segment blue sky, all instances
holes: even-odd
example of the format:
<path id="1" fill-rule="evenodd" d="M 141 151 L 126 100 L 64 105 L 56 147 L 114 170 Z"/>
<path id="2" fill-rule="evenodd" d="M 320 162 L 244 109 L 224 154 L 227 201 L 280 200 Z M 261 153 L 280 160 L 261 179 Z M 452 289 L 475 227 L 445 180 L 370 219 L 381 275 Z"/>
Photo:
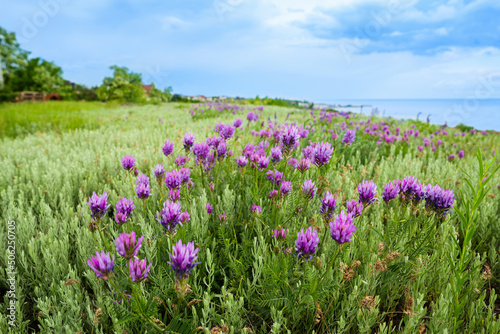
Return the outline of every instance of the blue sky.
<path id="1" fill-rule="evenodd" d="M 32 56 L 47 59 L 61 66 L 67 79 L 88 85 L 97 85 L 110 73 L 109 66 L 116 64 L 141 73 L 145 82 L 153 82 L 160 88 L 172 85 L 174 92 L 191 95 L 265 96 L 304 99 L 312 101 L 332 101 L 338 99 L 433 98 L 468 98 L 481 92 L 481 98 L 500 98 L 500 0 L 453 0 L 445 1 L 389 0 L 211 0 L 207 1 L 175 0 L 66 0 L 14 1 L 0 0 L 0 25 L 17 34 L 23 48 L 32 51 Z"/>

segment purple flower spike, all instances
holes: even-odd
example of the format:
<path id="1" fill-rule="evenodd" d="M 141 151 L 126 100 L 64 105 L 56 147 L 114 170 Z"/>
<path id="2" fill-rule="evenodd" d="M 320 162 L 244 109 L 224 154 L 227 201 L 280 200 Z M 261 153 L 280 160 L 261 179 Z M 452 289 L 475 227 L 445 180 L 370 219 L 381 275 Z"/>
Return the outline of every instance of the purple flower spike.
<path id="1" fill-rule="evenodd" d="M 291 181 L 283 181 L 281 184 L 280 189 L 281 193 L 283 196 L 287 196 L 291 190 L 292 189 L 292 185 Z"/>
<path id="2" fill-rule="evenodd" d="M 428 210 L 432 210 L 439 216 L 444 218 L 448 212 L 452 209 L 454 202 L 454 195 L 453 190 L 446 190 L 442 189 L 438 184 L 433 187 L 428 185 L 425 192 L 425 205 Z"/>
<path id="3" fill-rule="evenodd" d="M 340 244 L 352 241 L 352 234 L 356 231 L 356 227 L 353 223 L 353 217 L 349 214 L 345 214 L 343 210 L 341 213 L 335 216 L 334 222 L 330 222 L 331 233 L 331 237 Z"/>
<path id="4" fill-rule="evenodd" d="M 159 164 L 155 166 L 154 173 L 155 177 L 157 180 L 157 181 L 161 182 L 161 178 L 164 176 L 165 172 L 164 166 L 160 164 Z"/>
<path id="5" fill-rule="evenodd" d="M 136 258 L 130 260 L 129 265 L 130 272 L 131 278 L 133 282 L 139 283 L 146 279 L 148 276 L 149 270 L 150 272 L 151 263 L 147 264 L 147 261 L 145 257 L 142 261 Z"/>
<path id="6" fill-rule="evenodd" d="M 294 125 L 290 125 L 281 133 L 280 140 L 283 147 L 284 152 L 288 153 L 289 152 L 296 148 L 299 144 L 301 138 L 300 135 L 299 129 L 298 127 Z"/>
<path id="7" fill-rule="evenodd" d="M 316 251 L 319 243 L 319 238 L 317 232 L 313 227 L 309 227 L 304 233 L 304 228 L 300 229 L 302 230 L 297 234 L 297 239 L 295 242 L 296 250 L 298 253 L 298 257 L 306 258 L 311 259 L 313 255 Z"/>
<path id="8" fill-rule="evenodd" d="M 170 261 L 166 263 L 171 265 L 175 273 L 176 279 L 183 279 L 188 277 L 194 267 L 202 262 L 195 262 L 197 259 L 197 255 L 199 248 L 194 249 L 194 242 L 190 242 L 186 245 L 182 245 L 182 240 L 179 240 L 173 247 L 173 252 L 169 253 L 170 257 Z"/>
<path id="9" fill-rule="evenodd" d="M 348 214 L 352 215 L 353 217 L 357 217 L 361 215 L 363 211 L 364 207 L 362 202 L 354 199 L 350 200 L 347 200 L 346 203 L 347 210 Z"/>
<path id="10" fill-rule="evenodd" d="M 322 142 L 318 144 L 314 147 L 313 154 L 313 160 L 315 164 L 319 167 L 320 167 L 328 163 L 330 160 L 333 150 L 330 143 L 326 142 Z"/>
<path id="11" fill-rule="evenodd" d="M 187 168 L 181 168 L 179 171 L 181 177 L 181 181 L 183 185 L 191 180 L 190 176 L 191 174 L 191 169 Z"/>
<path id="12" fill-rule="evenodd" d="M 461 150 L 458 152 L 458 156 L 461 160 L 463 158 L 465 154 L 463 150 Z"/>
<path id="13" fill-rule="evenodd" d="M 95 273 L 97 277 L 106 280 L 112 277 L 114 266 L 114 262 L 115 258 L 114 253 L 111 260 L 109 252 L 105 253 L 102 249 L 100 254 L 96 251 L 96 257 L 90 256 L 92 257 L 86 261 L 89 266 Z"/>
<path id="14" fill-rule="evenodd" d="M 252 213 L 256 213 L 256 214 L 260 215 L 260 214 L 262 210 L 260 206 L 256 205 L 252 205 L 250 210 L 251 210 Z"/>
<path id="15" fill-rule="evenodd" d="M 278 241 L 279 242 L 284 241 L 286 238 L 287 233 L 287 229 L 284 229 L 280 227 L 279 228 L 273 231 L 273 233 L 272 237 Z"/>
<path id="16" fill-rule="evenodd" d="M 212 204 L 208 203 L 206 205 L 206 209 L 208 214 L 211 215 L 213 211 L 213 207 Z"/>
<path id="17" fill-rule="evenodd" d="M 187 133 L 186 133 L 183 140 L 183 144 L 185 151 L 189 151 L 190 149 L 193 145 L 195 141 L 195 135 L 190 132 L 189 132 Z"/>
<path id="18" fill-rule="evenodd" d="M 185 156 L 177 156 L 174 161 L 174 162 L 177 166 L 182 167 L 187 163 L 187 157 Z"/>
<path id="19" fill-rule="evenodd" d="M 277 190 L 273 189 L 271 190 L 270 191 L 268 197 L 268 198 L 272 199 L 276 197 L 276 195 L 277 197 L 279 192 Z"/>
<path id="20" fill-rule="evenodd" d="M 136 244 L 136 235 L 134 231 L 129 234 L 125 233 L 121 233 L 115 240 L 116 250 L 118 254 L 128 259 L 136 257 L 141 247 L 141 244 L 144 238 L 143 234 L 138 240 Z"/>
<path id="21" fill-rule="evenodd" d="M 244 156 L 237 156 L 235 160 L 238 165 L 239 168 L 241 168 L 245 167 L 248 163 L 248 159 Z"/>
<path id="22" fill-rule="evenodd" d="M 116 207 L 116 213 L 117 211 L 116 217 L 115 217 L 118 224 L 120 224 L 125 223 L 128 218 L 132 216 L 132 212 L 135 207 L 133 203 L 132 199 L 128 199 L 124 197 L 117 202 Z"/>
<path id="23" fill-rule="evenodd" d="M 386 184 L 384 188 L 383 195 L 382 197 L 385 202 L 389 202 L 397 197 L 400 191 L 399 183 L 397 181 L 393 181 L 391 182 Z"/>
<path id="24" fill-rule="evenodd" d="M 376 199 L 376 189 L 377 187 L 375 183 L 371 180 L 369 181 L 363 180 L 360 185 L 358 185 L 357 189 L 359 194 L 359 198 L 360 200 L 364 205 L 373 203 Z"/>
<path id="25" fill-rule="evenodd" d="M 449 161 L 453 161 L 455 159 L 455 155 L 454 154 L 450 154 L 448 157 L 448 158 Z"/>
<path id="26" fill-rule="evenodd" d="M 169 194 L 169 199 L 173 202 L 177 202 L 180 198 L 180 189 L 170 189 Z"/>
<path id="27" fill-rule="evenodd" d="M 309 169 L 311 164 L 311 162 L 310 160 L 306 158 L 302 158 L 300 161 L 299 165 L 297 169 L 302 173 L 303 173 Z"/>
<path id="28" fill-rule="evenodd" d="M 140 199 L 147 199 L 150 195 L 151 197 L 149 185 L 141 184 L 135 189 L 137 197 Z"/>
<path id="29" fill-rule="evenodd" d="M 171 155 L 174 149 L 174 145 L 171 141 L 167 140 L 166 142 L 165 140 L 164 147 L 163 145 L 162 150 L 165 156 L 167 156 L 167 157 Z"/>
<path id="30" fill-rule="evenodd" d="M 302 188 L 302 193 L 304 197 L 308 200 L 312 199 L 314 196 L 317 189 L 315 187 L 315 183 L 311 180 L 306 180 L 303 185 Z"/>
<path id="31" fill-rule="evenodd" d="M 91 213 L 91 217 L 95 220 L 99 220 L 106 214 L 107 210 L 107 209 L 111 206 L 107 204 L 107 193 L 105 192 L 100 196 L 98 196 L 94 191 L 93 194 L 89 199 L 89 202 L 87 203 L 90 207 Z"/>
<path id="32" fill-rule="evenodd" d="M 277 163 L 281 161 L 282 159 L 282 153 L 280 147 L 276 146 L 271 149 L 271 160 L 273 163 Z"/>
<path id="33" fill-rule="evenodd" d="M 238 118 L 238 119 L 235 120 L 233 124 L 233 125 L 235 128 L 239 128 L 242 124 L 242 120 Z"/>
<path id="34" fill-rule="evenodd" d="M 137 186 L 141 185 L 142 184 L 144 185 L 149 186 L 149 177 L 147 175 L 143 174 L 139 174 L 135 182 Z"/>
<path id="35" fill-rule="evenodd" d="M 342 141 L 343 144 L 347 146 L 351 145 L 354 142 L 355 138 L 355 131 L 353 130 L 347 130 L 344 137 Z"/>
<path id="36" fill-rule="evenodd" d="M 178 202 L 171 202 L 169 199 L 164 202 L 163 208 L 161 214 L 161 218 L 156 218 L 156 220 L 162 224 L 168 231 L 174 231 L 177 226 L 180 222 L 181 216 L 181 204 Z"/>
<path id="37" fill-rule="evenodd" d="M 126 170 L 130 170 L 134 168 L 135 164 L 135 159 L 133 156 L 125 155 L 125 156 L 121 158 L 122 167 Z"/>
<path id="38" fill-rule="evenodd" d="M 333 214 L 333 213 L 336 208 L 336 199 L 328 190 L 321 199 L 321 207 L 319 211 L 320 214 L 327 219 L 330 219 Z"/>
<path id="39" fill-rule="evenodd" d="M 231 125 L 223 125 L 219 132 L 219 135 L 226 140 L 228 140 L 234 135 L 235 129 L 236 128 Z"/>
<path id="40" fill-rule="evenodd" d="M 225 211 L 223 211 L 223 213 L 218 215 L 220 222 L 224 222 L 226 219 Z"/>
<path id="41" fill-rule="evenodd" d="M 182 182 L 182 177 L 181 173 L 175 170 L 173 170 L 173 171 L 165 173 L 165 183 L 168 189 L 177 189 L 181 186 Z"/>
<path id="42" fill-rule="evenodd" d="M 293 158 L 291 158 L 288 162 L 288 164 L 294 168 L 295 169 L 297 169 L 299 166 L 299 161 L 297 159 Z"/>
<path id="43" fill-rule="evenodd" d="M 209 145 L 205 142 L 200 142 L 202 143 L 198 143 L 194 144 L 192 150 L 194 154 L 199 162 L 204 162 L 206 159 L 209 153 L 210 149 Z"/>
<path id="44" fill-rule="evenodd" d="M 267 168 L 269 164 L 269 158 L 268 158 L 265 156 L 260 156 L 258 160 L 258 168 L 261 170 L 263 170 Z"/>

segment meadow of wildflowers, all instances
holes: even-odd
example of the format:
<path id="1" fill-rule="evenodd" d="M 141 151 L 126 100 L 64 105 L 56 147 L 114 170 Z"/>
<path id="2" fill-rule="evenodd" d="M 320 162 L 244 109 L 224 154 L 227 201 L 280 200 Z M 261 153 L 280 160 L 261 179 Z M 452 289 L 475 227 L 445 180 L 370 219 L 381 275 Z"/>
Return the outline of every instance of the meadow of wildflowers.
<path id="1" fill-rule="evenodd" d="M 3 222 L 16 221 L 16 327 L 10 326 L 6 311 L 10 301 L 6 296 L 0 302 L 0 333 L 197 333 L 443 333 L 498 333 L 500 305 L 495 291 L 500 287 L 500 232 L 499 161 L 495 155 L 500 139 L 497 133 L 435 126 L 421 122 L 376 118 L 328 111 L 224 104 L 183 105 L 168 104 L 159 106 L 130 106 L 103 111 L 106 120 L 96 128 L 43 132 L 1 141 L 0 212 Z M 8 291 L 7 272 L 0 271 L 1 291 Z M 7 245 L 7 227 L 0 229 L 1 240 Z M 2 265 L 9 262 L 9 251 L 1 252 Z"/>

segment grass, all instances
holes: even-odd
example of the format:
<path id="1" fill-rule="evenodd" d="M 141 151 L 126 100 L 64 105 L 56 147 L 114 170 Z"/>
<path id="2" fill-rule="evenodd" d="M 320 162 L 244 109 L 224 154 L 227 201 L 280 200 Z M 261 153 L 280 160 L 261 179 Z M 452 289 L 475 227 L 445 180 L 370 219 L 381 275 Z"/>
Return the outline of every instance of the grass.
<path id="1" fill-rule="evenodd" d="M 246 128 L 246 111 L 190 116 L 190 105 L 170 104 L 155 106 L 107 106 L 87 104 L 44 104 L 3 105 L 3 127 L 22 129 L 0 140 L 0 217 L 5 223 L 0 230 L 0 240 L 6 246 L 10 238 L 8 221 L 15 222 L 15 327 L 9 326 L 7 292 L 11 290 L 6 271 L 0 272 L 0 333 L 98 333 L 191 332 L 266 333 L 385 333 L 452 332 L 499 333 L 497 290 L 499 286 L 500 192 L 500 175 L 493 173 L 499 162 L 492 154 L 500 142 L 498 133 L 453 136 L 459 129 L 447 129 L 449 135 L 435 135 L 440 127 L 419 122 L 372 118 L 371 122 L 392 131 L 418 129 L 421 137 L 390 143 L 377 143 L 380 137 L 363 133 L 368 117 L 334 118 L 328 123 L 319 114 L 279 107 L 265 107 L 258 120 Z M 188 211 L 191 219 L 170 236 L 155 219 L 167 196 L 164 185 L 160 190 L 153 175 L 154 165 L 162 163 L 167 171 L 177 168 L 172 157 L 164 157 L 161 147 L 167 138 L 175 143 L 175 155 L 182 154 L 182 138 L 188 130 L 196 134 L 196 143 L 214 135 L 215 123 L 232 123 L 237 117 L 244 119 L 244 129 L 238 129 L 228 145 L 234 156 L 219 161 L 210 171 L 201 171 L 191 158 L 187 165 L 191 170 L 193 188 L 181 187 L 182 211 Z M 298 159 L 309 142 L 330 141 L 336 148 L 330 163 L 320 168 L 313 166 L 303 174 L 282 162 L 270 168 L 280 170 L 294 186 L 287 198 L 268 199 L 269 191 L 275 188 L 262 172 L 253 169 L 237 170 L 234 161 L 248 142 L 257 146 L 261 138 L 256 136 L 275 115 L 278 123 L 295 122 L 311 130 L 293 154 Z M 355 221 L 357 228 L 352 241 L 339 246 L 331 237 L 319 213 L 321 195 L 327 190 L 337 195 L 337 213 L 346 209 L 345 200 L 358 198 L 356 187 L 363 180 L 373 180 L 377 185 L 377 195 L 380 200 L 385 183 L 413 175 L 421 182 L 455 190 L 455 212 L 449 212 L 444 220 L 428 212 L 422 203 L 412 206 L 399 199 L 369 205 Z M 138 256 L 152 264 L 147 282 L 130 283 L 126 261 L 114 251 L 114 240 L 119 233 L 133 231 L 145 237 Z M 195 241 L 199 262 L 188 279 L 190 290 L 185 296 L 179 295 L 173 273 L 167 263 L 174 242 Z M 128 175 L 121 167 L 120 157 L 133 154 L 139 172 L 149 174 L 152 196 L 144 203 L 136 197 Z M 111 248 L 116 257 L 115 276 L 109 281 L 100 280 L 85 262 L 97 251 Z M 298 259 L 294 247 L 299 230 L 313 226 L 318 232 L 322 243 L 311 260 Z M 92 220 L 87 199 L 94 191 L 99 195 L 106 190 L 111 206 L 101 223 L 102 233 L 92 233 L 88 228 Z M 115 205 L 120 197 L 132 198 L 136 207 L 130 222 L 120 226 L 114 222 Z M 317 194 L 310 202 L 301 198 L 301 186 L 308 178 L 316 182 Z M 353 146 L 342 146 L 343 124 L 353 130 L 359 125 Z M 430 146 L 420 152 L 417 147 L 433 134 L 444 142 L 434 152 Z M 288 230 L 286 240 L 278 243 L 271 234 L 280 225 Z M 22 106 L 47 108 L 24 113 L 25 117 L 9 115 Z M 125 291 L 132 296 L 127 307 L 115 303 Z M 464 149 L 465 158 L 448 161 L 448 156 Z M 0 253 L 0 262 L 8 265 L 10 250 Z M 260 217 L 250 212 L 251 204 L 263 207 Z M 205 206 L 213 203 L 214 213 L 208 216 Z M 341 134 L 336 141 L 326 129 Z M 275 139 L 268 138 L 268 155 Z M 46 118 L 59 126 L 43 124 Z M 483 176 L 492 177 L 485 184 Z M 99 116 L 97 124 L 89 122 Z"/>

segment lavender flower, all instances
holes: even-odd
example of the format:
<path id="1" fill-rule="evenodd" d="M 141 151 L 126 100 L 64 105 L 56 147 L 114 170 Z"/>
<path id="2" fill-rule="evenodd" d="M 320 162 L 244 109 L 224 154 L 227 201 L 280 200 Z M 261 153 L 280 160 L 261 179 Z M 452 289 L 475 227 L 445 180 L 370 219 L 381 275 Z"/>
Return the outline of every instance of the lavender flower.
<path id="1" fill-rule="evenodd" d="M 128 218 L 131 217 L 133 209 L 135 209 L 135 207 L 132 200 L 124 197 L 120 198 L 116 205 L 116 211 L 117 213 L 115 217 L 116 218 L 116 222 L 119 224 L 125 223 Z"/>
<path id="2" fill-rule="evenodd" d="M 252 205 L 250 209 L 252 213 L 256 213 L 256 214 L 260 215 L 260 214 L 262 210 L 262 208 L 260 206 L 256 205 Z"/>
<path id="3" fill-rule="evenodd" d="M 330 222 L 331 233 L 331 237 L 340 244 L 352 241 L 352 234 L 356 231 L 356 227 L 353 222 L 353 217 L 349 214 L 345 214 L 343 210 L 341 213 L 335 216 L 334 222 Z"/>
<path id="4" fill-rule="evenodd" d="M 282 153 L 280 147 L 276 146 L 271 149 L 271 160 L 273 163 L 277 163 L 281 161 L 282 159 Z"/>
<path id="5" fill-rule="evenodd" d="M 220 222 L 224 222 L 226 219 L 225 211 L 223 211 L 223 213 L 218 215 L 219 219 Z"/>
<path id="6" fill-rule="evenodd" d="M 276 197 L 277 195 L 278 197 L 279 192 L 277 190 L 273 189 L 271 190 L 270 191 L 268 197 L 268 198 L 272 199 Z"/>
<path id="7" fill-rule="evenodd" d="M 139 184 L 135 189 L 136 194 L 139 199 L 147 199 L 150 195 L 151 197 L 149 185 L 143 184 Z"/>
<path id="8" fill-rule="evenodd" d="M 302 188 L 302 193 L 305 198 L 309 200 L 313 198 L 317 189 L 316 187 L 315 189 L 315 183 L 311 180 L 306 180 L 303 185 Z"/>
<path id="9" fill-rule="evenodd" d="M 383 195 L 382 197 L 385 202 L 389 202 L 397 197 L 400 191 L 399 184 L 397 181 L 393 181 L 386 184 L 384 188 Z"/>
<path id="10" fill-rule="evenodd" d="M 336 208 L 336 199 L 328 190 L 323 196 L 321 199 L 321 207 L 319 211 L 319 212 L 326 220 L 330 219 L 333 214 L 333 213 Z"/>
<path id="11" fill-rule="evenodd" d="M 165 183 L 168 189 L 177 189 L 181 186 L 183 178 L 183 177 L 179 171 L 173 170 L 173 171 L 165 173 Z"/>
<path id="12" fill-rule="evenodd" d="M 244 156 L 237 156 L 235 160 L 238 165 L 239 168 L 241 168 L 245 167 L 248 163 L 248 159 Z"/>
<path id="13" fill-rule="evenodd" d="M 165 140 L 164 147 L 163 145 L 162 150 L 165 156 L 167 156 L 167 157 L 171 155 L 174 149 L 174 145 L 171 141 L 167 140 L 166 142 Z"/>
<path id="14" fill-rule="evenodd" d="M 161 182 L 161 178 L 164 176 L 165 172 L 164 166 L 160 164 L 155 165 L 154 174 L 158 182 Z"/>
<path id="15" fill-rule="evenodd" d="M 111 260 L 109 252 L 105 253 L 102 249 L 100 254 L 96 251 L 96 257 L 90 256 L 92 257 L 86 261 L 89 266 L 95 273 L 97 277 L 106 280 L 112 277 L 113 272 L 114 268 L 114 262 L 115 258 L 114 253 Z"/>
<path id="16" fill-rule="evenodd" d="M 195 265 L 202 263 L 200 262 L 195 262 L 197 259 L 197 255 L 199 248 L 194 249 L 194 242 L 190 242 L 186 245 L 182 245 L 182 240 L 179 240 L 173 247 L 173 252 L 169 254 L 171 259 L 167 263 L 171 265 L 175 273 L 176 279 L 183 279 L 188 277 Z"/>
<path id="17" fill-rule="evenodd" d="M 302 151 L 304 158 L 311 160 L 314 159 L 314 151 L 315 147 L 310 145 L 306 147 L 302 150 Z"/>
<path id="18" fill-rule="evenodd" d="M 169 197 L 170 201 L 175 202 L 177 202 L 180 198 L 180 189 L 170 189 L 169 192 Z"/>
<path id="19" fill-rule="evenodd" d="M 149 177 L 145 174 L 139 174 L 135 182 L 137 186 L 141 185 L 142 184 L 148 186 L 149 186 Z"/>
<path id="20" fill-rule="evenodd" d="M 206 209 L 208 214 L 211 215 L 213 211 L 213 207 L 212 204 L 208 203 L 206 205 Z"/>
<path id="21" fill-rule="evenodd" d="M 302 173 L 303 173 L 309 169 L 311 164 L 311 161 L 309 159 L 303 158 L 300 161 L 299 166 L 296 168 Z"/>
<path id="22" fill-rule="evenodd" d="M 236 128 L 231 125 L 223 125 L 219 132 L 219 135 L 226 140 L 228 140 L 234 135 L 235 129 Z"/>
<path id="23" fill-rule="evenodd" d="M 181 168 L 179 171 L 180 177 L 181 175 L 181 180 L 182 184 L 184 184 L 190 181 L 190 179 L 191 169 L 187 168 Z"/>
<path id="24" fill-rule="evenodd" d="M 448 158 L 449 161 L 453 161 L 455 159 L 455 155 L 454 154 L 450 154 L 448 157 Z"/>
<path id="25" fill-rule="evenodd" d="M 222 142 L 218 144 L 217 149 L 217 156 L 220 158 L 225 158 L 227 156 L 227 152 L 228 148 L 227 143 L 223 142 Z"/>
<path id="26" fill-rule="evenodd" d="M 156 218 L 156 220 L 162 224 L 167 230 L 171 231 L 175 230 L 175 229 L 180 222 L 181 210 L 181 204 L 178 202 L 172 202 L 167 199 L 164 203 L 163 208 L 161 214 L 161 218 Z"/>
<path id="27" fill-rule="evenodd" d="M 360 185 L 358 185 L 357 189 L 359 194 L 359 198 L 360 200 L 364 205 L 373 203 L 376 199 L 375 197 L 376 195 L 376 189 L 377 187 L 375 183 L 371 180 L 369 181 L 363 180 Z"/>
<path id="28" fill-rule="evenodd" d="M 299 167 L 299 161 L 297 159 L 293 158 L 291 158 L 290 160 L 289 158 L 288 164 L 292 166 L 295 170 L 296 169 Z"/>
<path id="29" fill-rule="evenodd" d="M 204 142 L 200 142 L 202 143 L 198 143 L 194 144 L 192 150 L 194 154 L 200 162 L 204 162 L 208 155 L 210 150 L 210 148 L 208 144 Z"/>
<path id="30" fill-rule="evenodd" d="M 273 231 L 273 233 L 272 237 L 278 241 L 279 242 L 284 241 L 286 238 L 287 233 L 287 229 L 284 229 L 280 227 L 279 228 Z"/>
<path id="31" fill-rule="evenodd" d="M 331 147 L 331 144 L 327 142 L 321 142 L 315 146 L 313 153 L 313 160 L 315 164 L 319 167 L 323 166 L 329 162 L 333 151 Z"/>
<path id="32" fill-rule="evenodd" d="M 316 251 L 319 243 L 319 238 L 317 232 L 313 227 L 309 227 L 305 232 L 303 227 L 297 235 L 297 239 L 295 242 L 296 250 L 298 253 L 298 257 L 306 258 L 311 259 L 313 255 Z"/>
<path id="33" fill-rule="evenodd" d="M 149 270 L 150 272 L 151 263 L 147 264 L 147 261 L 145 257 L 142 261 L 136 258 L 130 260 L 129 265 L 131 280 L 134 282 L 139 283 L 147 278 L 148 276 Z"/>
<path id="34" fill-rule="evenodd" d="M 300 133 L 298 127 L 294 125 L 290 125 L 281 133 L 280 140 L 283 147 L 284 152 L 289 152 L 297 147 L 300 141 Z"/>
<path id="35" fill-rule="evenodd" d="M 189 151 L 190 149 L 193 145 L 195 141 L 195 135 L 190 132 L 189 132 L 185 134 L 183 141 L 183 146 L 185 150 L 185 151 Z"/>
<path id="36" fill-rule="evenodd" d="M 136 257 L 141 247 L 141 244 L 144 238 L 143 234 L 138 240 L 136 244 L 136 235 L 134 231 L 129 234 L 125 233 L 121 233 L 115 240 L 116 250 L 118 254 L 130 260 L 132 257 Z"/>
<path id="37" fill-rule="evenodd" d="M 260 170 L 263 170 L 267 168 L 269 164 L 269 158 L 268 158 L 265 156 L 260 156 L 258 159 L 257 165 Z"/>
<path id="38" fill-rule="evenodd" d="M 346 203 L 347 213 L 354 217 L 357 217 L 361 215 L 363 211 L 364 207 L 362 202 L 354 199 L 350 200 L 347 200 Z"/>
<path id="39" fill-rule="evenodd" d="M 182 212 L 180 216 L 180 220 L 181 224 L 184 224 L 190 221 L 190 216 L 188 212 L 186 211 L 187 212 Z"/>
<path id="40" fill-rule="evenodd" d="M 259 117 L 258 115 L 251 111 L 247 115 L 247 119 L 249 122 L 253 121 L 257 121 Z"/>
<path id="41" fill-rule="evenodd" d="M 233 125 L 235 128 L 239 128 L 242 124 L 242 120 L 238 118 L 238 119 L 235 120 L 233 124 Z"/>
<path id="42" fill-rule="evenodd" d="M 452 209 L 454 202 L 454 195 L 453 190 L 446 190 L 442 189 L 438 184 L 431 188 L 430 184 L 425 191 L 425 205 L 428 210 L 434 211 L 437 215 L 441 217 L 445 217 L 448 211 Z"/>
<path id="43" fill-rule="evenodd" d="M 464 156 L 465 155 L 463 150 L 460 150 L 458 153 L 458 156 L 461 160 Z"/>
<path id="44" fill-rule="evenodd" d="M 281 193 L 283 196 L 287 196 L 291 190 L 292 189 L 292 185 L 291 181 L 283 181 L 281 184 L 280 189 Z"/>
<path id="45" fill-rule="evenodd" d="M 185 156 L 177 156 L 174 161 L 174 162 L 177 166 L 182 167 L 187 163 L 187 157 Z"/>
<path id="46" fill-rule="evenodd" d="M 126 170 L 130 171 L 130 170 L 134 168 L 135 164 L 135 159 L 133 156 L 125 155 L 125 156 L 121 158 L 122 167 Z"/>
<path id="47" fill-rule="evenodd" d="M 346 130 L 346 132 L 342 141 L 343 144 L 347 146 L 351 145 L 354 142 L 355 138 L 355 131 L 353 130 Z"/>
<path id="48" fill-rule="evenodd" d="M 107 193 L 105 192 L 100 196 L 98 196 L 94 191 L 93 194 L 89 199 L 89 202 L 87 203 L 90 207 L 91 213 L 91 217 L 95 220 L 99 220 L 106 214 L 107 210 L 110 206 L 107 202 Z"/>

